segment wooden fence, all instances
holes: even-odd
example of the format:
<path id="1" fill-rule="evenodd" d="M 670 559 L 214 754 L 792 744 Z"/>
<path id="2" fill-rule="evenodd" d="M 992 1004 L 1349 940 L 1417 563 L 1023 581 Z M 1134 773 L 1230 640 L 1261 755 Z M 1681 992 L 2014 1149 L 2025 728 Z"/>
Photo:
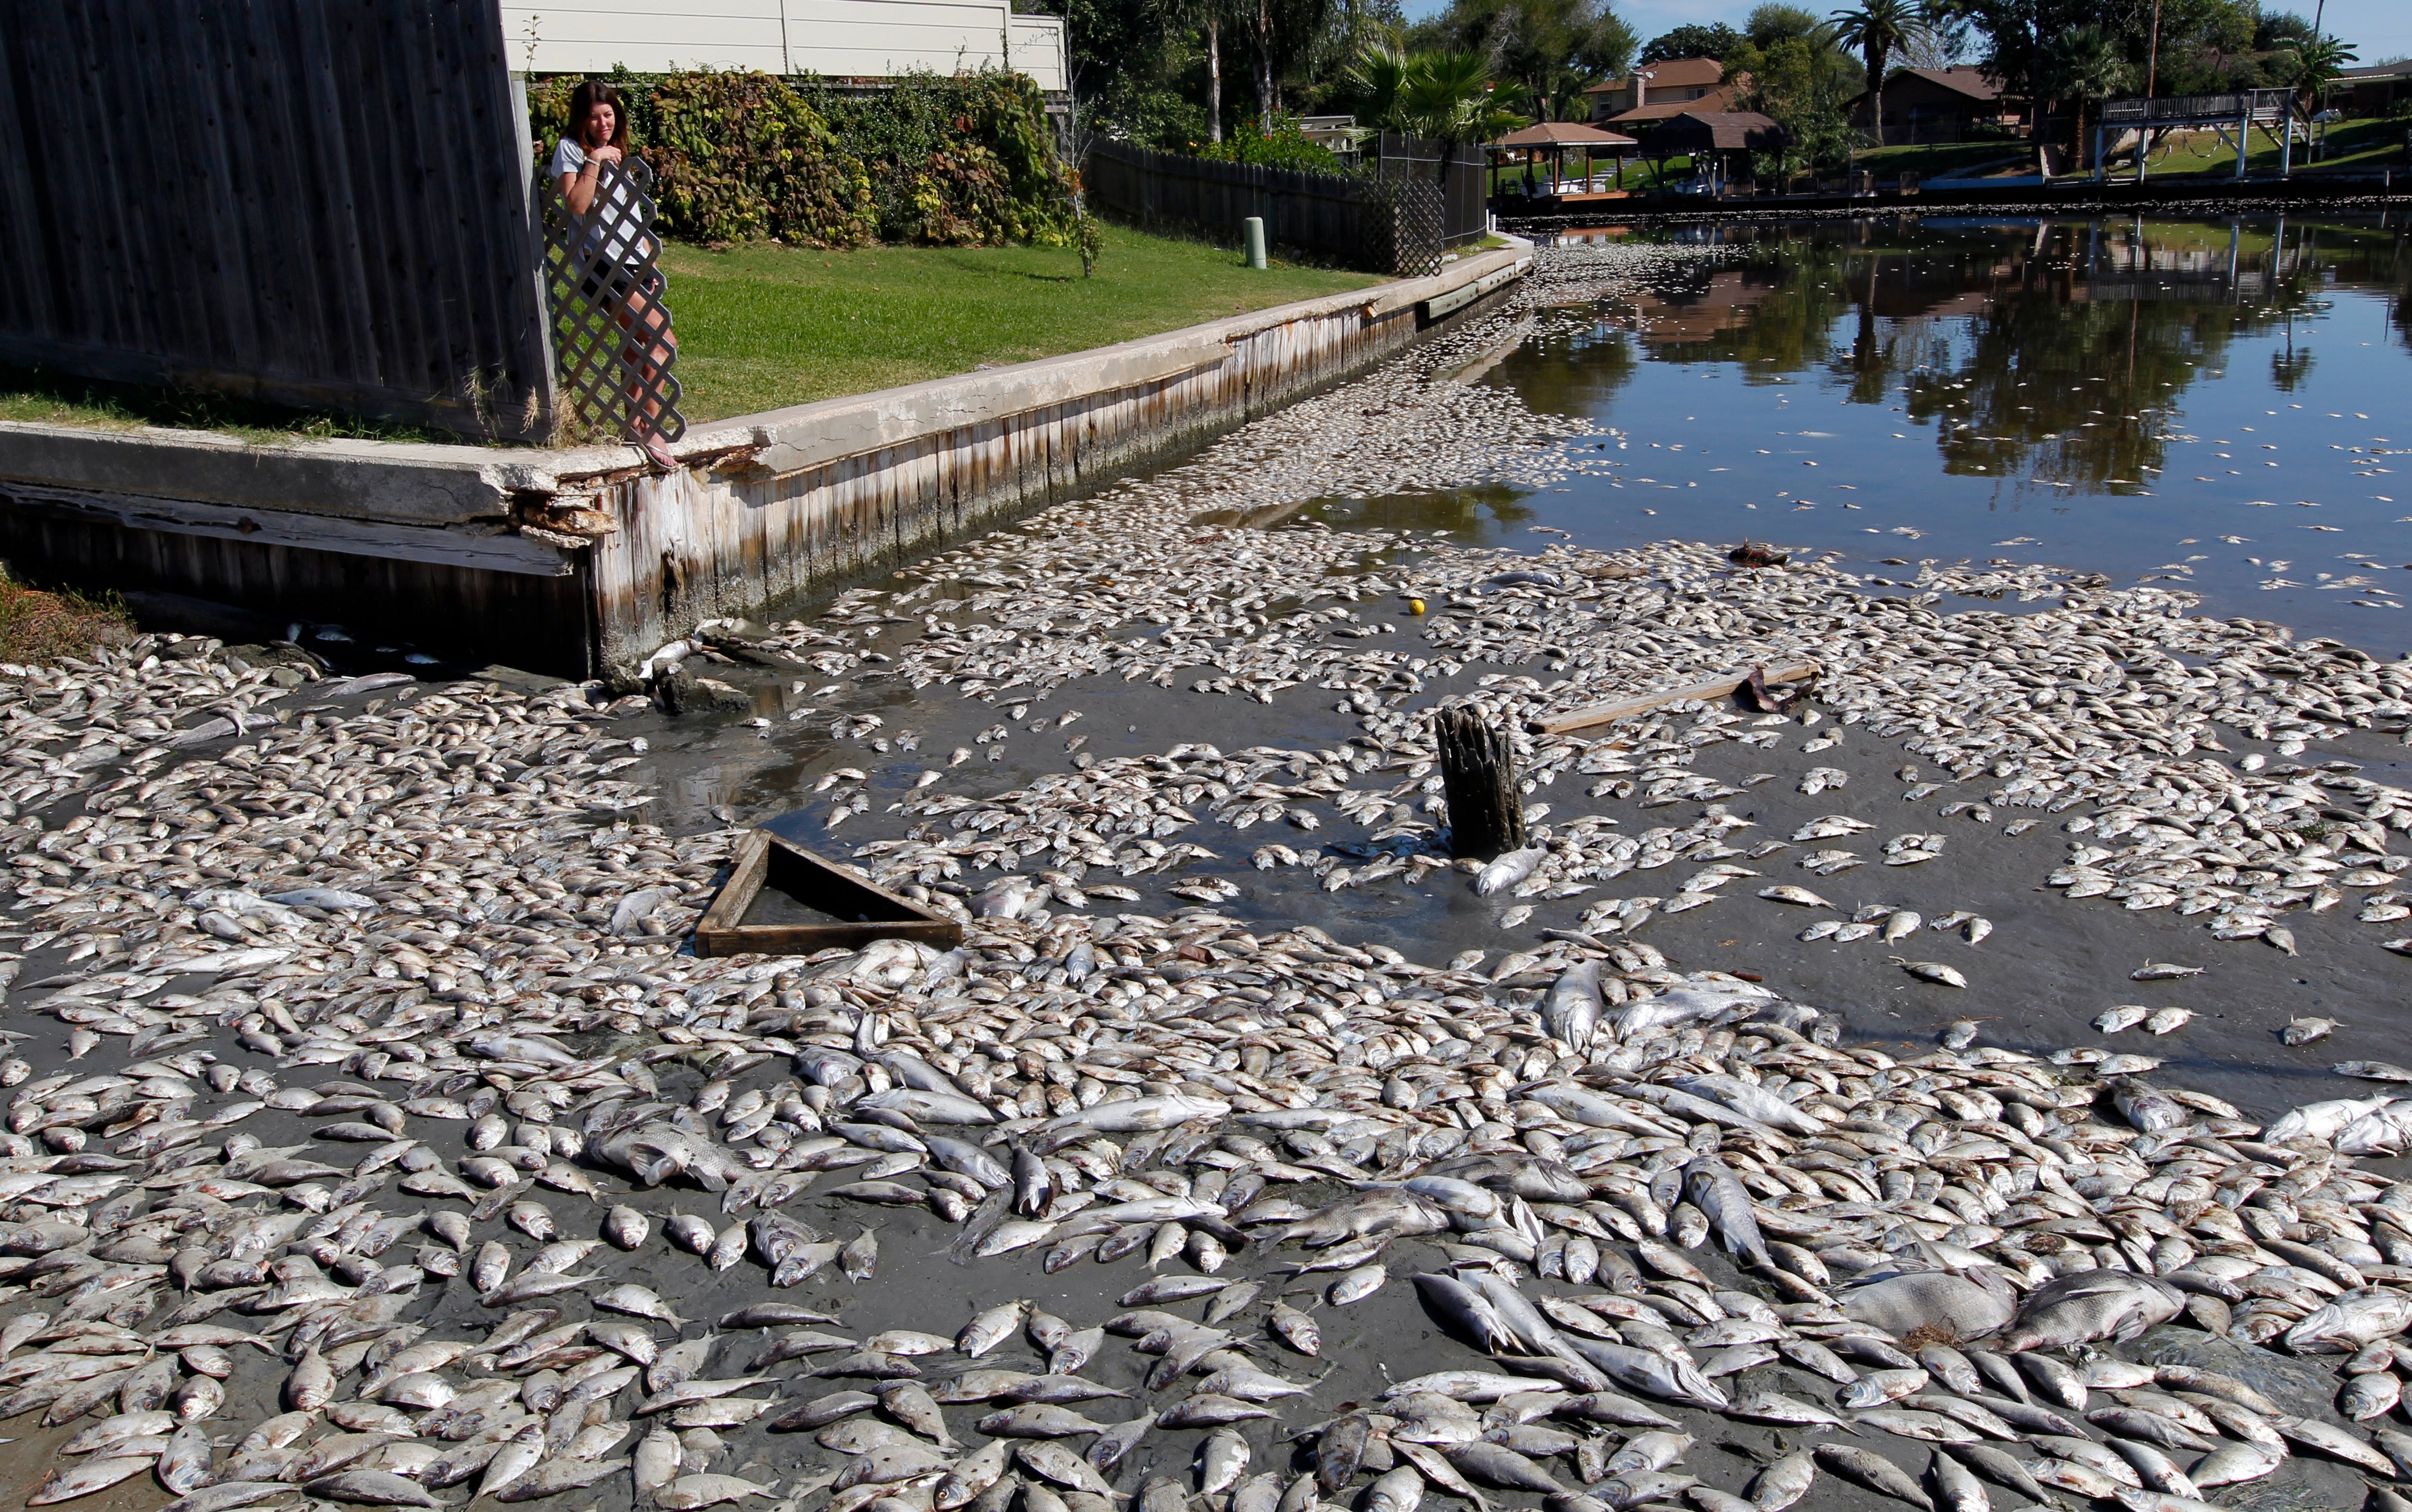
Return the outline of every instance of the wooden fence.
<path id="1" fill-rule="evenodd" d="M 523 117 L 514 107 L 497 0 L 60 0 L 9 7 L 0 41 L 0 361 L 79 375 L 360 414 L 479 436 L 537 440 L 549 433 L 553 386 L 533 226 Z"/>
<path id="2" fill-rule="evenodd" d="M 1228 242 L 1237 241 L 1244 218 L 1262 217 L 1269 242 L 1369 271 L 1401 274 L 1423 273 L 1441 248 L 1479 238 L 1485 227 L 1483 170 L 1479 150 L 1461 151 L 1445 191 L 1434 194 L 1427 186 L 1438 160 L 1428 144 L 1385 136 L 1392 151 L 1377 170 L 1362 175 L 1320 173 L 1221 162 L 1103 140 L 1092 146 L 1081 178 L 1090 199 L 1097 208 L 1142 225 L 1169 226 Z M 1413 184 L 1434 201 L 1428 223 L 1408 236 L 1400 188 Z"/>

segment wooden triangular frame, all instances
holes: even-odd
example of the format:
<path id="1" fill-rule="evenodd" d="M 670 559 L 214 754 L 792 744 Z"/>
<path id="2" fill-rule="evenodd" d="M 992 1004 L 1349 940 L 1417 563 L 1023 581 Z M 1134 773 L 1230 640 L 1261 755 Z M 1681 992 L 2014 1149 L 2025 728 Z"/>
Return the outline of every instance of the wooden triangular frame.
<path id="1" fill-rule="evenodd" d="M 875 885 L 854 869 L 830 862 L 763 829 L 753 829 L 739 841 L 728 879 L 696 927 L 694 947 L 699 956 L 728 956 L 747 953 L 804 955 L 833 947 L 858 948 L 876 939 L 905 939 L 946 950 L 962 944 L 963 926 Z M 833 917 L 824 925 L 746 925 L 742 922 L 765 886 Z"/>

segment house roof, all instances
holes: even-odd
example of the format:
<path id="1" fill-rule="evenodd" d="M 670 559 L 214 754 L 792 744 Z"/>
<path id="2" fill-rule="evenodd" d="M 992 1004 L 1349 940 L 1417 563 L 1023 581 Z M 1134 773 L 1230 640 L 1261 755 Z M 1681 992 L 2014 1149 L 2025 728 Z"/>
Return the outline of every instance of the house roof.
<path id="1" fill-rule="evenodd" d="M 1889 88 L 1914 78 L 1960 95 L 1974 102 L 1989 105 L 1998 104 L 2003 96 L 1998 81 L 1987 77 L 1980 67 L 1974 66 L 1957 66 L 1942 69 L 1897 67 L 1886 75 Z M 1868 99 L 1870 92 L 1864 90 L 1845 102 L 1845 110 L 1856 108 Z"/>
<path id="2" fill-rule="evenodd" d="M 1713 86 L 1723 81 L 1724 66 L 1715 59 L 1696 57 L 1666 60 L 1643 66 L 1636 71 L 1641 73 L 1650 88 Z M 1629 75 L 1587 87 L 1586 94 L 1618 93 L 1626 90 L 1630 80 Z"/>
<path id="3" fill-rule="evenodd" d="M 1733 96 L 1740 93 L 1740 80 L 1733 87 L 1723 87 L 1700 98 L 1647 104 L 1639 108 L 1620 112 L 1608 118 L 1608 123 L 1648 125 L 1666 121 L 1682 114 L 1701 112 L 1705 109 L 1713 111 L 1716 106 L 1731 103 Z"/>
<path id="4" fill-rule="evenodd" d="M 2390 63 L 2341 70 L 2336 77 L 2337 82 L 2365 81 L 2412 76 L 2412 58 Z"/>
<path id="5" fill-rule="evenodd" d="M 1743 111 L 1684 111 L 1669 119 L 1654 133 L 1650 144 L 1653 152 L 1778 150 L 1790 139 L 1784 127 L 1764 113 Z"/>
<path id="6" fill-rule="evenodd" d="M 1494 148 L 1522 148 L 1551 146 L 1578 146 L 1594 147 L 1635 145 L 1634 139 L 1581 123 L 1563 122 L 1543 122 L 1519 129 L 1484 145 Z"/>
<path id="7" fill-rule="evenodd" d="M 2000 99 L 2001 89 L 1998 81 L 1988 77 L 1981 68 L 1972 66 L 1957 66 L 1941 69 L 1906 67 L 1894 70 L 1888 78 L 1888 83 L 1909 75 L 1964 95 L 1973 99 L 1989 103 Z"/>

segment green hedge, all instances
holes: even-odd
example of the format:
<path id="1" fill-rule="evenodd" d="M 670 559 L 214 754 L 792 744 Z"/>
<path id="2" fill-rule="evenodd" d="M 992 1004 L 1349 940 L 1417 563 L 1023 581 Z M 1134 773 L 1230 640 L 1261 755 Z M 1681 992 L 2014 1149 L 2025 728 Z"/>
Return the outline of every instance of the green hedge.
<path id="1" fill-rule="evenodd" d="M 1195 154 L 1210 159 L 1311 172 L 1333 174 L 1347 172 L 1347 166 L 1335 154 L 1305 138 L 1297 117 L 1275 114 L 1269 125 L 1255 119 L 1244 120 L 1226 140 L 1199 147 Z"/>
<path id="2" fill-rule="evenodd" d="M 852 247 L 878 241 L 944 245 L 993 245 L 1019 242 L 1067 244 L 1078 237 L 1070 175 L 1053 149 L 1041 95 L 1027 76 L 991 71 L 966 76 L 907 75 L 877 94 L 844 96 L 813 79 L 790 80 L 757 72 L 707 70 L 654 75 L 613 71 L 629 109 L 631 147 L 654 169 L 661 228 L 669 236 L 710 245 L 767 239 L 813 247 Z M 539 82 L 530 93 L 531 128 L 540 164 L 564 134 L 575 76 Z"/>

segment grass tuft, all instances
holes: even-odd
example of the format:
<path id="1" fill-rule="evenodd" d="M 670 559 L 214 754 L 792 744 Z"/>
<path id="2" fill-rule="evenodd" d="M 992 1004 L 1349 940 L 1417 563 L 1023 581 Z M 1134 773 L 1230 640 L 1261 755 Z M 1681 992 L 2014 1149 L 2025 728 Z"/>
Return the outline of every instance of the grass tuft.
<path id="1" fill-rule="evenodd" d="M 0 662 L 40 666 L 66 655 L 84 655 L 100 646 L 125 644 L 136 635 L 133 619 L 114 594 L 94 598 L 70 591 L 42 591 L 18 583 L 0 565 Z"/>

